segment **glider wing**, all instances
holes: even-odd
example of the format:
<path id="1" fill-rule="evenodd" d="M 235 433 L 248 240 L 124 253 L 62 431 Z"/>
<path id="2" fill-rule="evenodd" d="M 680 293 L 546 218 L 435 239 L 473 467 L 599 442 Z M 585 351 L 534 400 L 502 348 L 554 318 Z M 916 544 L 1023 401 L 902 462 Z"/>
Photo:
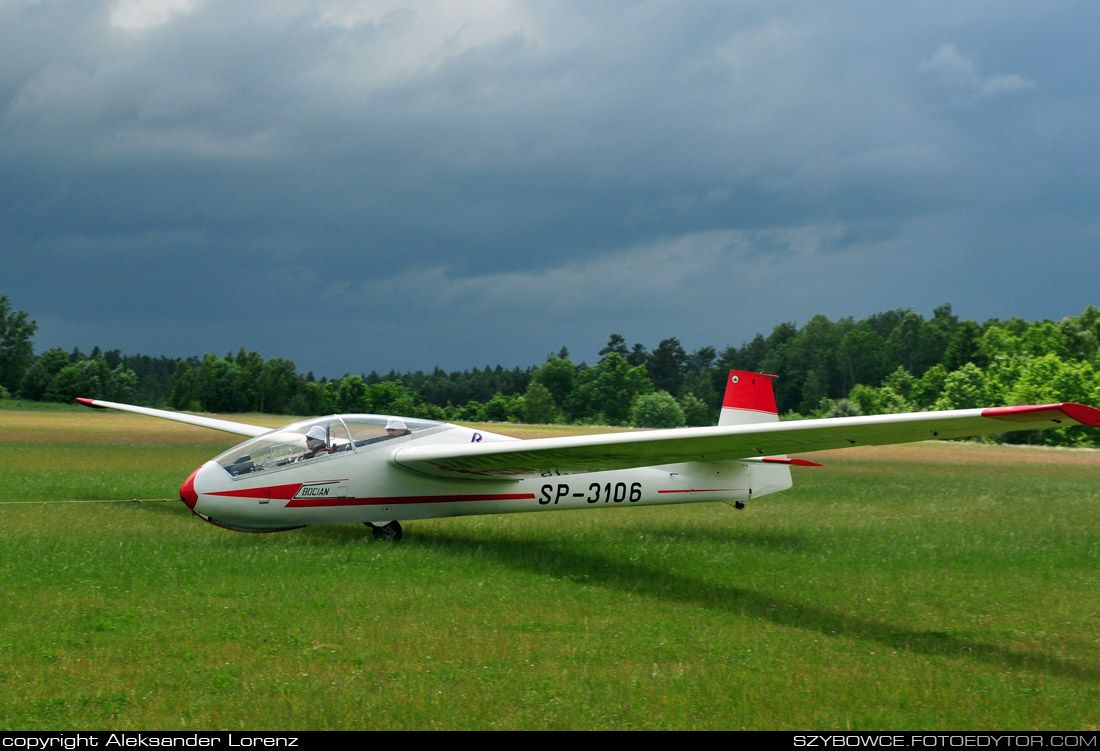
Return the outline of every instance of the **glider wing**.
<path id="1" fill-rule="evenodd" d="M 444 477 L 519 477 L 549 472 L 577 473 L 686 462 L 710 462 L 748 459 L 865 445 L 885 445 L 939 438 L 955 438 L 1083 424 L 1100 427 L 1100 410 L 1080 404 L 1057 404 L 913 413 L 724 426 L 602 434 L 597 435 L 455 445 L 405 446 L 394 452 L 391 461 L 398 466 L 425 474 Z"/>
<path id="2" fill-rule="evenodd" d="M 77 398 L 76 401 L 86 406 L 99 409 L 111 408 L 213 429 L 235 434 L 253 437 L 270 432 L 272 428 L 189 414 L 136 406 L 106 401 L 83 398 Z"/>

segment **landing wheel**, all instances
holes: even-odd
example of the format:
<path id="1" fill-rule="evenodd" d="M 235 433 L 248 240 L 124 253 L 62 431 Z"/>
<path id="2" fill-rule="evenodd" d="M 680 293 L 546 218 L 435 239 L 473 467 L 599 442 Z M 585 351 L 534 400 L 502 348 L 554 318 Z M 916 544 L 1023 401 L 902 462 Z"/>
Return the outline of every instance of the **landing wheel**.
<path id="1" fill-rule="evenodd" d="M 392 521 L 383 525 L 379 525 L 371 523 L 367 523 L 372 529 L 374 539 L 391 542 L 399 542 L 402 538 L 402 529 L 398 521 Z"/>
<path id="2" fill-rule="evenodd" d="M 746 506 L 745 502 L 741 501 L 737 501 L 734 503 L 734 507 L 738 510 L 743 510 Z"/>

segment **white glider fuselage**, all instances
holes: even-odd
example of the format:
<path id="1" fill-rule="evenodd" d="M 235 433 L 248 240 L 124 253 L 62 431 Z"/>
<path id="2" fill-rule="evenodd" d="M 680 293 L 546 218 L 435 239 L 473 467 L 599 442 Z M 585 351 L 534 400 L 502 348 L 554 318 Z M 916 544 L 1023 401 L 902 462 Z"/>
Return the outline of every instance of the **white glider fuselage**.
<path id="1" fill-rule="evenodd" d="M 433 421 L 377 415 L 335 415 L 307 420 L 275 429 L 206 417 L 88 399 L 77 400 L 96 408 L 114 408 L 244 435 L 250 438 L 196 469 L 180 489 L 180 497 L 194 513 L 219 526 L 246 532 L 270 532 L 317 524 L 361 522 L 374 526 L 376 534 L 400 539 L 399 521 L 463 515 L 716 501 L 743 503 L 791 487 L 790 465 L 815 465 L 785 454 L 1078 425 L 1100 426 L 1100 409 L 1072 403 L 1002 407 L 779 422 L 770 376 L 731 370 L 718 426 L 519 440 L 504 435 Z"/>
<path id="2" fill-rule="evenodd" d="M 755 461 L 689 462 L 650 467 L 571 474 L 552 469 L 529 477 L 481 477 L 451 478 L 431 476 L 399 466 L 402 449 L 413 446 L 517 440 L 505 436 L 442 423 L 407 436 L 305 459 L 301 456 L 233 477 L 216 459 L 206 463 L 195 472 L 181 490 L 181 496 L 193 512 L 214 523 L 242 531 L 271 531 L 316 524 L 361 522 L 372 523 L 465 515 L 710 501 L 738 502 L 791 487 L 789 467 Z"/>

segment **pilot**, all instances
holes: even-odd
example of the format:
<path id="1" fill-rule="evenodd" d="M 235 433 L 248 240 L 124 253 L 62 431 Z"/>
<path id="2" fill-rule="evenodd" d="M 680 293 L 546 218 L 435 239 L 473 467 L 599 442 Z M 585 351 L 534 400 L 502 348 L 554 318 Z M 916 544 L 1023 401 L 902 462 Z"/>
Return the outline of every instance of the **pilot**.
<path id="1" fill-rule="evenodd" d="M 411 432 L 403 421 L 397 418 L 389 418 L 385 427 L 388 438 L 394 438 L 410 434 Z"/>
<path id="2" fill-rule="evenodd" d="M 327 445 L 325 429 L 319 425 L 315 425 L 309 429 L 306 435 L 306 440 L 307 452 L 301 455 L 301 459 L 311 459 L 325 454 L 334 453 L 334 450 Z"/>

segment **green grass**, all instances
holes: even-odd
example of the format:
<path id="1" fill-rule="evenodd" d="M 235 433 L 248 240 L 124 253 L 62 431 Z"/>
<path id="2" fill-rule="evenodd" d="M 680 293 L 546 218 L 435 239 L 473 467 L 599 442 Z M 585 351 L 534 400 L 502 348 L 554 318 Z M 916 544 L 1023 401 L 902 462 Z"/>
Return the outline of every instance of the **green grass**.
<path id="1" fill-rule="evenodd" d="M 829 453 L 823 469 L 798 471 L 795 490 L 753 502 L 744 513 L 716 504 L 479 517 L 406 523 L 405 543 L 376 543 L 361 525 L 318 527 L 277 535 L 243 535 L 221 530 L 190 516 L 181 503 L 0 505 L 0 729 L 319 729 L 540 728 L 647 729 L 1098 729 L 1100 721 L 1100 452 L 925 444 L 899 448 Z M 236 439 L 119 414 L 0 414 L 0 500 L 171 497 L 189 471 Z"/>
<path id="2" fill-rule="evenodd" d="M 57 411 L 64 412 L 78 412 L 89 408 L 74 403 L 66 402 L 45 402 L 17 399 L 0 399 L 0 411 L 12 411 L 21 410 L 44 411 L 53 412 Z"/>

